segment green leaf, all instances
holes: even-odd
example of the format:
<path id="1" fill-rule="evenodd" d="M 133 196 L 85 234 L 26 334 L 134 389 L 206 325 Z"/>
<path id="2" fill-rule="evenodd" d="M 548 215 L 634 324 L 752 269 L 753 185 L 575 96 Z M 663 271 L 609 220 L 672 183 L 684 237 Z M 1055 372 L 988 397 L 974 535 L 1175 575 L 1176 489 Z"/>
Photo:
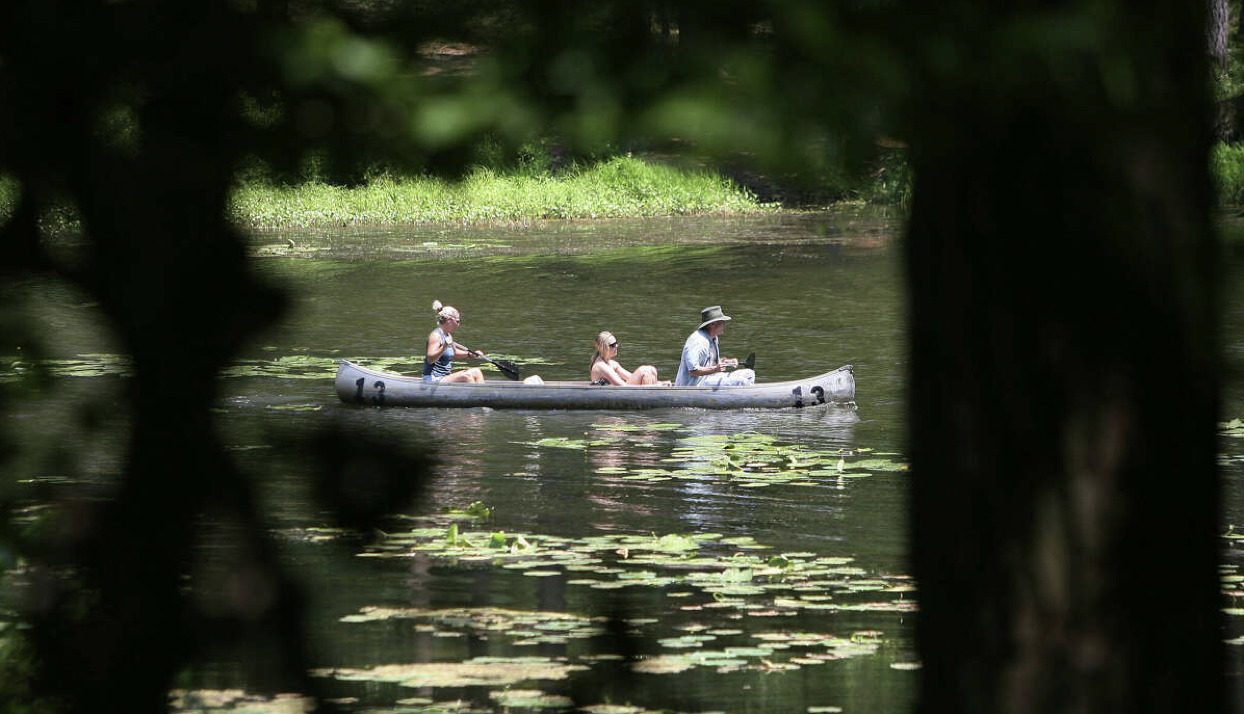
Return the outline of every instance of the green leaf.
<path id="1" fill-rule="evenodd" d="M 469 505 L 465 511 L 466 515 L 476 518 L 486 518 L 490 517 L 492 513 L 492 509 L 479 501 L 474 501 Z"/>

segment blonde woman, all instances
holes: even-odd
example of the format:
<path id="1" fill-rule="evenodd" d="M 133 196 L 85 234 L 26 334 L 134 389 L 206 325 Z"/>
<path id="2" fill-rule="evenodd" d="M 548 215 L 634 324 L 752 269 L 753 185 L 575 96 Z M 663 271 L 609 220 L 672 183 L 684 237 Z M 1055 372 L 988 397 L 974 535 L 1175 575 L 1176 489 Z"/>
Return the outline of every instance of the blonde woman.
<path id="1" fill-rule="evenodd" d="M 651 365 L 643 365 L 631 372 L 622 367 L 616 359 L 619 343 L 615 336 L 607 331 L 602 331 L 596 338 L 596 350 L 591 362 L 590 377 L 593 382 L 622 386 L 633 386 L 652 385 L 669 386 L 669 381 L 658 381 L 657 369 Z"/>
<path id="2" fill-rule="evenodd" d="M 470 350 L 456 343 L 453 338 L 453 334 L 461 323 L 461 315 L 455 307 L 443 305 L 439 300 L 435 300 L 432 307 L 436 313 L 438 326 L 428 335 L 423 373 L 423 381 L 460 382 L 480 383 L 484 381 L 483 372 L 477 366 L 456 372 L 452 371 L 453 360 L 457 357 L 484 357 L 484 352 L 476 350 Z"/>

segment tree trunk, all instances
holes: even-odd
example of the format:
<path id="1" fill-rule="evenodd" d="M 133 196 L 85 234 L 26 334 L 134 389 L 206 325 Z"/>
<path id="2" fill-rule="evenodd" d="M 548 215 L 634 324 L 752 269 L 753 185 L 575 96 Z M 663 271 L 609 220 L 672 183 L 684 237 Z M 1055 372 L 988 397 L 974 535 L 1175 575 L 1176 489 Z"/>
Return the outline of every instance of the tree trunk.
<path id="1" fill-rule="evenodd" d="M 1012 27 L 1025 20 L 1005 2 L 982 7 L 965 0 L 917 22 L 925 35 L 948 39 L 956 50 L 924 65 L 911 151 L 916 179 L 906 252 L 911 301 L 911 452 L 913 472 L 913 566 L 920 588 L 919 647 L 923 662 L 920 712 L 992 713 L 1224 711 L 1218 581 L 1216 247 L 1210 223 L 1209 133 L 1201 7 L 1178 0 L 1152 2 L 1124 29 L 1105 20 L 1125 11 L 1110 0 L 1090 0 L 1092 49 L 1050 51 L 1049 36 L 1030 34 L 1030 42 L 981 44 L 979 27 Z M 1100 66 L 1130 67 L 1102 86 Z"/>
<path id="2" fill-rule="evenodd" d="M 1228 0 L 1207 0 L 1207 20 L 1206 31 L 1207 51 L 1215 66 L 1222 71 L 1226 71 L 1228 64 L 1228 47 L 1229 15 Z"/>

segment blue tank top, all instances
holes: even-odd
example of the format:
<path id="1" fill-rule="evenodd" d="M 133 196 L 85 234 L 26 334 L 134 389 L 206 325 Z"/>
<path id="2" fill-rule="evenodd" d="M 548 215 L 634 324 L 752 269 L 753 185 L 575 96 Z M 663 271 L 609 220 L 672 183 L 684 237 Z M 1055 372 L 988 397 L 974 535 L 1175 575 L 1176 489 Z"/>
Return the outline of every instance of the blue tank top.
<path id="1" fill-rule="evenodd" d="M 452 365 L 456 351 L 452 337 L 446 334 L 439 326 L 435 331 L 440 334 L 441 340 L 445 347 L 444 351 L 435 362 L 429 362 L 425 354 L 423 369 L 423 381 L 437 381 L 449 375 L 452 371 Z"/>

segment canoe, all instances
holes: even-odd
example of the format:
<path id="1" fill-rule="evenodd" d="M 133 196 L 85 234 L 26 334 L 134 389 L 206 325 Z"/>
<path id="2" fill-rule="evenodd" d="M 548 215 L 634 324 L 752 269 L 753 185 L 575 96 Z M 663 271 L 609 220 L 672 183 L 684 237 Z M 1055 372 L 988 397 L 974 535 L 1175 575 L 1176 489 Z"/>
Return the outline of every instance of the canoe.
<path id="1" fill-rule="evenodd" d="M 714 409 L 771 408 L 793 408 L 826 404 L 853 404 L 855 395 L 854 368 L 849 365 L 806 379 L 732 387 L 600 386 L 584 381 L 545 382 L 539 386 L 512 381 L 488 380 L 480 384 L 425 382 L 419 377 L 374 370 L 342 359 L 335 380 L 336 391 L 343 402 L 362 405 L 432 407 L 482 407 L 528 409 L 600 409 L 605 410 L 686 407 Z"/>

